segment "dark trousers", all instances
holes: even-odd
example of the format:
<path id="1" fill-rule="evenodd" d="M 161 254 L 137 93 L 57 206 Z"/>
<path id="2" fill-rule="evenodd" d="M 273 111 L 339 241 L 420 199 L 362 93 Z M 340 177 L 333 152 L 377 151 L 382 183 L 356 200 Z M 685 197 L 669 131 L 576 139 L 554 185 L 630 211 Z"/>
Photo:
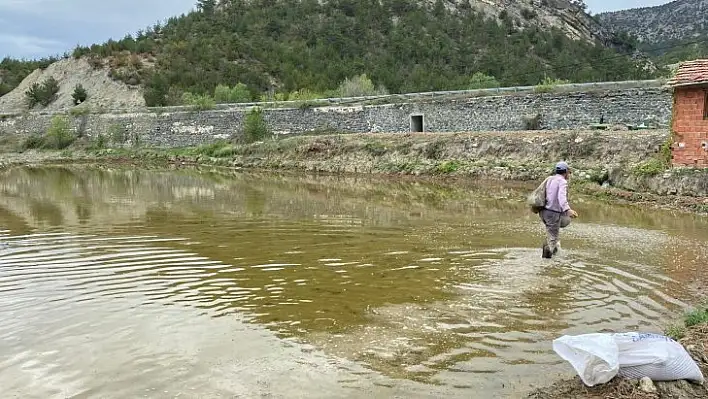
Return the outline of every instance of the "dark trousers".
<path id="1" fill-rule="evenodd" d="M 556 249 L 558 244 L 562 213 L 561 213 L 545 209 L 539 213 L 540 217 L 546 228 L 546 239 L 545 243 L 549 248 L 552 252 Z"/>

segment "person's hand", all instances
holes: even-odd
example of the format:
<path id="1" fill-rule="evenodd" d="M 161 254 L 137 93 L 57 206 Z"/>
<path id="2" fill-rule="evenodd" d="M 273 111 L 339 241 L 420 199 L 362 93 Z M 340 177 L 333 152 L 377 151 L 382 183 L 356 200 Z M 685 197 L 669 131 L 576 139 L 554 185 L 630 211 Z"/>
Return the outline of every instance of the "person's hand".
<path id="1" fill-rule="evenodd" d="M 571 209 L 567 211 L 568 215 L 572 218 L 577 218 L 578 216 L 577 212 Z"/>

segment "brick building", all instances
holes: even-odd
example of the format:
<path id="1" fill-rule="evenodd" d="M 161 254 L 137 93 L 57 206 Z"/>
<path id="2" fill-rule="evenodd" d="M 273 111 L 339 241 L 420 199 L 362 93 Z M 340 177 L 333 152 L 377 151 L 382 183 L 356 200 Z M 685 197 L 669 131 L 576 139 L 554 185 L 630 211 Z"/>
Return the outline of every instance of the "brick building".
<path id="1" fill-rule="evenodd" d="M 672 150 L 672 165 L 681 166 L 708 167 L 708 58 L 681 63 L 678 68 L 675 77 L 667 83 L 673 90 L 673 106 L 672 131 L 674 135 Z"/>

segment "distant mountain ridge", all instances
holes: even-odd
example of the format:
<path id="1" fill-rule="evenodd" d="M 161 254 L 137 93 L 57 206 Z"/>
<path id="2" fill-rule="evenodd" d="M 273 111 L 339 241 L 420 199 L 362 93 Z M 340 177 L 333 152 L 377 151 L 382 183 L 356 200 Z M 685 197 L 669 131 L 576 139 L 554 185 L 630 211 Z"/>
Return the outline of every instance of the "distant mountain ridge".
<path id="1" fill-rule="evenodd" d="M 615 32 L 625 32 L 634 36 L 641 42 L 654 44 L 665 42 L 673 42 L 699 38 L 708 36 L 708 0 L 678 0 L 659 6 L 630 9 L 597 14 L 596 17 L 603 26 Z"/>

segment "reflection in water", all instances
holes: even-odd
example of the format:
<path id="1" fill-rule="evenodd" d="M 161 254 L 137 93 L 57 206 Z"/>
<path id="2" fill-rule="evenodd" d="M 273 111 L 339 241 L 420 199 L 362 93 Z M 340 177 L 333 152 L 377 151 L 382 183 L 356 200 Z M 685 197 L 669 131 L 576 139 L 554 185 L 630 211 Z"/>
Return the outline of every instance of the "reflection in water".
<path id="1" fill-rule="evenodd" d="M 556 373 L 569 371 L 550 350 L 549 341 L 560 334 L 596 331 L 658 330 L 692 295 L 684 286 L 702 273 L 697 262 L 706 263 L 706 222 L 690 216 L 604 205 L 580 198 L 577 207 L 583 217 L 562 233 L 563 254 L 553 262 L 540 259 L 541 225 L 522 203 L 527 187 L 389 182 L 381 179 L 237 174 L 230 176 L 194 171 L 149 171 L 45 167 L 11 169 L 0 173 L 0 228 L 7 229 L 0 252 L 0 304 L 2 348 L 9 358 L 0 363 L 2 385 L 19 394 L 125 396 L 164 386 L 168 394 L 146 392 L 148 396 L 251 394 L 257 392 L 291 395 L 294 383 L 304 396 L 326 391 L 330 396 L 373 393 L 389 395 L 398 390 L 417 395 L 469 396 L 471 392 L 518 394 L 538 380 L 538 372 Z M 291 338 L 323 350 L 331 360 L 300 351 L 301 345 L 282 347 Z M 350 360 L 385 375 L 414 381 L 379 381 L 380 374 L 363 375 Z M 263 358 L 249 370 L 214 365 L 252 362 L 248 348 Z M 263 383 L 264 370 L 282 369 Z M 264 326 L 287 341 L 279 341 L 257 326 Z M 223 373 L 224 381 L 203 377 Z M 233 372 L 243 377 L 235 386 Z M 321 371 L 313 374 L 300 363 Z"/>

